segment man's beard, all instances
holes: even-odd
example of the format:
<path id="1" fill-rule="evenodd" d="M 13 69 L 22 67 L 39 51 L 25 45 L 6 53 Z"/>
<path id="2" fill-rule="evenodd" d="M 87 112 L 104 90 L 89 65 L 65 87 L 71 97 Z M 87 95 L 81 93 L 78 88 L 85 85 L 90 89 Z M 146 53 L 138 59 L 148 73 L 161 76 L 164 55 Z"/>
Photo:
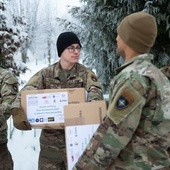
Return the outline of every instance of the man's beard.
<path id="1" fill-rule="evenodd" d="M 117 48 L 117 53 L 121 58 L 122 56 L 122 58 L 125 62 L 126 56 L 124 50 L 123 50 L 119 48 Z"/>

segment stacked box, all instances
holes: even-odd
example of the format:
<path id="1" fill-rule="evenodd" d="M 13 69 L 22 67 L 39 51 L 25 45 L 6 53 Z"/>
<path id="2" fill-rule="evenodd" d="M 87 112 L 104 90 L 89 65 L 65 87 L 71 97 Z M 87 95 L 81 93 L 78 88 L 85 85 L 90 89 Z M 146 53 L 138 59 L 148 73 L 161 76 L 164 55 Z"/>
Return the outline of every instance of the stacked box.
<path id="1" fill-rule="evenodd" d="M 102 101 L 90 102 L 75 104 L 64 106 L 65 127 L 66 145 L 67 160 L 68 166 L 68 170 L 72 170 L 72 169 L 74 165 L 77 161 L 80 156 L 83 152 L 92 136 L 102 121 L 106 114 L 106 101 Z"/>

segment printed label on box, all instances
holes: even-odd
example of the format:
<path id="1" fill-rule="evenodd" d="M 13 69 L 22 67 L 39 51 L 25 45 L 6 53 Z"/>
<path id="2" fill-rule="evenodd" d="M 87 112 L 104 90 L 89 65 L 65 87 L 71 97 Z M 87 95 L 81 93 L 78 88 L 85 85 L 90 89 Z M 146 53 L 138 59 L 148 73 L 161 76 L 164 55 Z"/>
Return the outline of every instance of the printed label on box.
<path id="1" fill-rule="evenodd" d="M 73 167 L 85 149 L 89 142 L 92 136 L 97 129 L 99 125 L 100 124 L 93 124 L 89 125 L 85 125 L 71 126 L 66 126 L 65 132 L 66 134 L 66 140 L 67 152 L 67 156 L 68 170 L 72 170 Z"/>
<path id="2" fill-rule="evenodd" d="M 68 105 L 68 93 L 66 92 L 53 92 L 55 93 L 36 94 L 29 94 L 26 96 L 27 110 L 27 117 L 28 121 L 32 124 L 40 124 L 49 123 L 47 124 L 54 123 L 64 123 L 64 106 L 67 105 Z"/>

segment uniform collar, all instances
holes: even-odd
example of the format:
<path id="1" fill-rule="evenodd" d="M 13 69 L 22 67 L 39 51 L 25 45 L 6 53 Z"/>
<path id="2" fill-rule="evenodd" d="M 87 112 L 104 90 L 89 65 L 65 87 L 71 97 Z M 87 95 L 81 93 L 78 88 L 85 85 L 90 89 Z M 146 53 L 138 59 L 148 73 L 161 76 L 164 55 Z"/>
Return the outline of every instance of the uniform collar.
<path id="1" fill-rule="evenodd" d="M 150 61 L 153 60 L 153 55 L 148 53 L 144 53 L 146 54 L 143 54 L 136 56 L 129 60 L 121 66 L 115 69 L 116 74 L 117 74 L 122 71 L 122 70 L 136 61 L 148 60 L 148 62 L 152 62 Z"/>
<path id="2" fill-rule="evenodd" d="M 54 74 L 54 78 L 59 78 L 60 79 L 62 75 L 62 71 L 63 73 L 60 62 L 57 62 L 55 68 Z M 77 75 L 77 67 L 78 63 L 76 63 L 70 71 L 70 77 L 76 77 Z"/>

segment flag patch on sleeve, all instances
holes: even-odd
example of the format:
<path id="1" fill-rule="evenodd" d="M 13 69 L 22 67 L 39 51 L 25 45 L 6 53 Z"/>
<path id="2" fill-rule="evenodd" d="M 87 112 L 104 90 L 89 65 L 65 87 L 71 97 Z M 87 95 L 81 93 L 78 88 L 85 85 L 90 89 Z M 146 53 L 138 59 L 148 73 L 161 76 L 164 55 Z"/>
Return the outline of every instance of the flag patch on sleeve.
<path id="1" fill-rule="evenodd" d="M 123 92 L 117 100 L 116 104 L 116 108 L 120 110 L 121 109 L 125 109 L 126 108 L 133 103 L 134 99 L 131 93 L 129 92 Z"/>

